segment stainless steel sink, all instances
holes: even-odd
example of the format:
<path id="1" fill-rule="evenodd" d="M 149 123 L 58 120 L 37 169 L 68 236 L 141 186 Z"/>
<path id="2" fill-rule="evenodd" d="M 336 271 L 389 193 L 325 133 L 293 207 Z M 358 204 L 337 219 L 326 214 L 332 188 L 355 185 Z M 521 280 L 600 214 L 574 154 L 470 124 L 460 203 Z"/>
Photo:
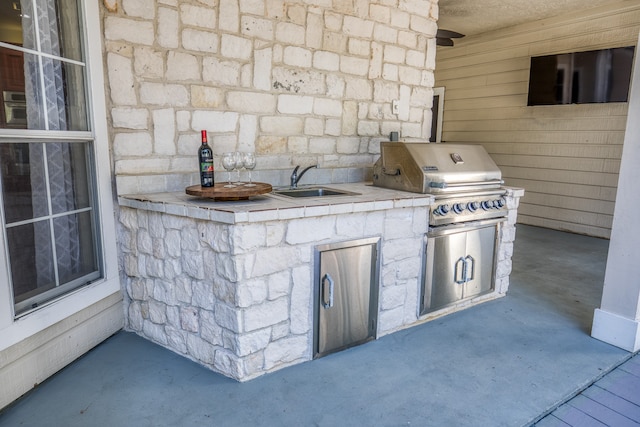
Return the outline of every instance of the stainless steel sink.
<path id="1" fill-rule="evenodd" d="M 360 195 L 357 193 L 348 191 L 340 190 L 324 187 L 305 187 L 305 188 L 278 190 L 273 191 L 274 194 L 288 197 L 297 198 L 322 197 L 333 196 Z"/>

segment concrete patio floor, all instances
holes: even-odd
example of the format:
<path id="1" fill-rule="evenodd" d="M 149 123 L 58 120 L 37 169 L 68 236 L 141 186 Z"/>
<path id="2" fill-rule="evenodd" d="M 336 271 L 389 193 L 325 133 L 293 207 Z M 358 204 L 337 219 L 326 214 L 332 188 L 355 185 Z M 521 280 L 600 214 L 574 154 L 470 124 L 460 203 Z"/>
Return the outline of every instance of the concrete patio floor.
<path id="1" fill-rule="evenodd" d="M 0 413 L 0 426 L 431 426 L 519 426 L 531 424 L 630 358 L 632 354 L 589 337 L 594 308 L 599 306 L 608 246 L 607 240 L 518 225 L 510 288 L 507 297 L 491 301 L 317 360 L 291 367 L 242 384 L 224 377 L 126 331 L 117 334 Z"/>

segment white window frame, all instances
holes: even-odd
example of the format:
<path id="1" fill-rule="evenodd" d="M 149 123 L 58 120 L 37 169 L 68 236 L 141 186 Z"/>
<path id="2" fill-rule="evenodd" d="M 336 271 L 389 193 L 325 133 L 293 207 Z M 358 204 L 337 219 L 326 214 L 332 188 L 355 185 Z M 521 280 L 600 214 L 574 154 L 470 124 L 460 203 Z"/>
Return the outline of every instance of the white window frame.
<path id="1" fill-rule="evenodd" d="M 104 277 L 91 284 L 73 291 L 44 304 L 36 310 L 23 314 L 19 318 L 15 318 L 13 298 L 9 284 L 10 273 L 4 235 L 0 234 L 0 352 L 26 338 L 47 328 L 115 293 L 120 292 L 113 199 L 111 187 L 112 177 L 104 86 L 104 68 L 102 54 L 102 39 L 99 8 L 99 1 L 79 1 L 81 8 L 81 15 L 84 25 L 83 31 L 86 42 L 86 57 L 89 119 L 91 131 L 94 139 L 96 189 L 98 205 L 97 214 L 100 224 L 101 237 L 98 239 L 101 245 L 99 252 L 103 255 Z M 1 135 L 18 136 L 25 135 L 25 131 L 6 129 L 0 129 Z M 38 137 L 38 131 L 32 131 L 28 135 Z"/>

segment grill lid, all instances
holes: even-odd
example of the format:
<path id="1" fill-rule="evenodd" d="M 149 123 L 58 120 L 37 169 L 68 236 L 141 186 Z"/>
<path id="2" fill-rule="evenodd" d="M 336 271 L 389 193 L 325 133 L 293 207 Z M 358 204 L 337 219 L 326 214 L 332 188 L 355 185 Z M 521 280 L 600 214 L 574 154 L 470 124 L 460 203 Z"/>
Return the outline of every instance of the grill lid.
<path id="1" fill-rule="evenodd" d="M 501 172 L 482 145 L 470 144 L 381 142 L 381 156 L 373 166 L 373 185 L 382 187 L 419 193 L 444 193 L 481 190 L 499 188 L 503 182 L 501 178 Z"/>

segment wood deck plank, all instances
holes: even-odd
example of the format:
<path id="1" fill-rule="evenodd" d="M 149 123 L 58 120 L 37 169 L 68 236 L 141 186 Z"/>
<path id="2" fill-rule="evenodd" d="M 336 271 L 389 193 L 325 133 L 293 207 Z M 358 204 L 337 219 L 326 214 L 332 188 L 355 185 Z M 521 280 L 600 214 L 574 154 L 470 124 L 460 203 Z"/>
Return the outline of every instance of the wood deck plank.
<path id="1" fill-rule="evenodd" d="M 582 393 L 585 396 L 600 403 L 625 416 L 628 418 L 640 423 L 640 406 L 626 400 L 600 387 L 597 384 L 591 387 L 590 387 Z"/>
<path id="2" fill-rule="evenodd" d="M 545 417 L 535 424 L 535 427 L 571 427 L 571 426 L 558 418 L 551 414 Z"/>
<path id="3" fill-rule="evenodd" d="M 559 419 L 572 426 L 579 427 L 606 427 L 606 425 L 585 413 L 568 404 L 564 404 L 555 410 L 552 414 Z"/>
<path id="4" fill-rule="evenodd" d="M 613 371 L 597 382 L 598 386 L 609 391 L 614 394 L 636 405 L 640 405 L 640 379 L 635 376 L 618 369 Z"/>
<path id="5" fill-rule="evenodd" d="M 640 426 L 640 355 L 637 355 L 606 375 L 594 384 L 572 399 L 566 402 L 536 424 L 536 427 L 577 426 L 584 427 L 597 426 L 634 427 Z"/>
<path id="6" fill-rule="evenodd" d="M 578 395 L 567 404 L 575 408 L 601 422 L 609 426 L 624 427 L 638 427 L 640 424 L 634 421 L 601 403 L 583 395 Z"/>
<path id="7" fill-rule="evenodd" d="M 640 377 L 640 360 L 637 356 L 632 358 L 619 367 L 619 369 L 634 375 L 638 377 Z"/>

